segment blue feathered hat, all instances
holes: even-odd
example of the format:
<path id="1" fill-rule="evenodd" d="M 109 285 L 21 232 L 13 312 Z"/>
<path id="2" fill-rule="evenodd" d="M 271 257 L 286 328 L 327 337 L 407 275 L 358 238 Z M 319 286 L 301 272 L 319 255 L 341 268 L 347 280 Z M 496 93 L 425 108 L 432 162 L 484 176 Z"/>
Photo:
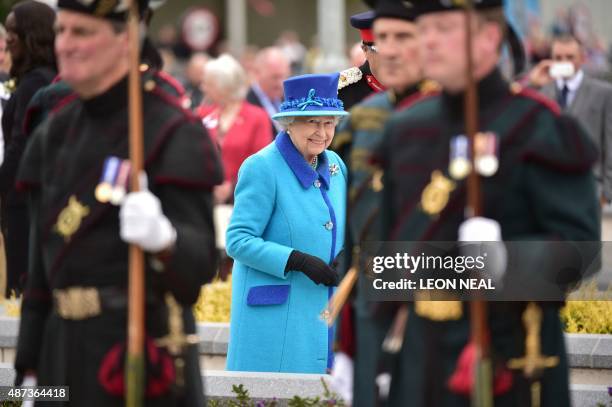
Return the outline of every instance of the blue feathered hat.
<path id="1" fill-rule="evenodd" d="M 272 116 L 273 120 L 283 117 L 308 116 L 344 116 L 350 114 L 344 110 L 343 102 L 338 97 L 338 87 L 339 73 L 331 74 L 311 74 L 292 77 L 284 81 L 284 94 L 285 100 L 280 107 L 280 112 Z"/>

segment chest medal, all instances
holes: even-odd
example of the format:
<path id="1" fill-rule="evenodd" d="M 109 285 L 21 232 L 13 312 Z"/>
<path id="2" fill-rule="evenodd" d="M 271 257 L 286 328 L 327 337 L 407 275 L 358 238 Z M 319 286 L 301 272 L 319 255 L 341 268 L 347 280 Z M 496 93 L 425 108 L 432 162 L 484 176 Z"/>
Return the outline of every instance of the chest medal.
<path id="1" fill-rule="evenodd" d="M 88 207 L 80 203 L 74 195 L 69 198 L 68 206 L 60 212 L 55 228 L 58 233 L 64 237 L 65 241 L 69 241 L 71 237 L 79 228 L 84 217 L 88 215 L 90 211 Z"/>
<path id="2" fill-rule="evenodd" d="M 496 174 L 499 166 L 499 138 L 495 133 L 491 132 L 477 133 L 474 141 L 475 145 L 475 168 L 480 175 L 486 177 L 490 177 Z"/>
<path id="3" fill-rule="evenodd" d="M 445 208 L 449 200 L 450 193 L 455 189 L 456 185 L 453 181 L 444 176 L 441 171 L 437 170 L 431 174 L 431 181 L 423 191 L 421 197 L 421 207 L 426 214 L 431 215 L 437 215 Z"/>

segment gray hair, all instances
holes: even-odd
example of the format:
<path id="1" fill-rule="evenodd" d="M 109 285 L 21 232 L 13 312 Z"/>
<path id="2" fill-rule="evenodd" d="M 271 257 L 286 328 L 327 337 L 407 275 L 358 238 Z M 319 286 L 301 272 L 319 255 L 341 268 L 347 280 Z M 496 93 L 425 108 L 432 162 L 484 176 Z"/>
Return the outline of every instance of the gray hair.
<path id="1" fill-rule="evenodd" d="M 4 26 L 0 23 L 0 39 L 6 39 L 7 35 L 7 32 Z"/>
<path id="2" fill-rule="evenodd" d="M 277 121 L 282 129 L 282 130 L 286 131 L 290 125 L 294 122 L 295 122 L 296 116 L 284 116 L 286 117 L 282 117 L 275 119 L 276 123 Z M 336 127 L 337 126 L 341 120 L 343 118 L 340 116 L 332 116 L 334 119 Z M 311 117 L 315 117 L 317 116 L 313 116 Z"/>
<path id="3" fill-rule="evenodd" d="M 232 100 L 241 100 L 245 98 L 248 91 L 248 79 L 246 73 L 237 60 L 228 54 L 222 54 L 221 56 L 206 63 L 204 68 L 206 79 L 213 79 L 224 92 L 227 93 Z"/>
<path id="4" fill-rule="evenodd" d="M 280 126 L 282 130 L 286 131 L 288 129 L 289 125 L 293 123 L 295 121 L 295 117 L 293 116 L 287 116 L 285 117 L 280 117 L 274 120 L 280 125 Z"/>

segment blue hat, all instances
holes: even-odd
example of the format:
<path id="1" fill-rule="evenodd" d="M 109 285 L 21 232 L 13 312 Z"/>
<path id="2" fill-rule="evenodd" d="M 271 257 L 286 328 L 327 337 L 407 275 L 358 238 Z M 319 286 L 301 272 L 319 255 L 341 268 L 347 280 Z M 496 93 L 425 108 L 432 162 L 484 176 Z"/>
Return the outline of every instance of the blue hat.
<path id="1" fill-rule="evenodd" d="M 291 77 L 284 81 L 284 94 L 285 100 L 280 107 L 280 112 L 272 116 L 273 120 L 282 117 L 307 116 L 344 116 L 350 114 L 344 110 L 343 102 L 338 97 L 338 87 L 339 73 L 331 74 L 313 74 Z"/>

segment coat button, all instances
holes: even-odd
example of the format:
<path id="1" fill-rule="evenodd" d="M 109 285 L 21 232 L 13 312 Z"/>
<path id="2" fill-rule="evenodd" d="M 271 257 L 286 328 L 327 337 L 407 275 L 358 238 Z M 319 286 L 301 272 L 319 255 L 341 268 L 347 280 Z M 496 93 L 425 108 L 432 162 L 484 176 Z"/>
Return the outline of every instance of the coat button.
<path id="1" fill-rule="evenodd" d="M 316 179 L 318 180 L 314 181 L 314 184 L 313 184 L 315 188 L 320 188 L 321 186 L 321 184 L 320 180 Z"/>
<path id="2" fill-rule="evenodd" d="M 330 320 L 331 314 L 329 310 L 327 309 L 325 309 L 325 310 L 321 312 L 320 317 L 323 321 L 327 322 Z"/>
<path id="3" fill-rule="evenodd" d="M 332 230 L 334 225 L 333 222 L 329 221 L 328 222 L 324 224 L 324 227 L 328 230 Z"/>

